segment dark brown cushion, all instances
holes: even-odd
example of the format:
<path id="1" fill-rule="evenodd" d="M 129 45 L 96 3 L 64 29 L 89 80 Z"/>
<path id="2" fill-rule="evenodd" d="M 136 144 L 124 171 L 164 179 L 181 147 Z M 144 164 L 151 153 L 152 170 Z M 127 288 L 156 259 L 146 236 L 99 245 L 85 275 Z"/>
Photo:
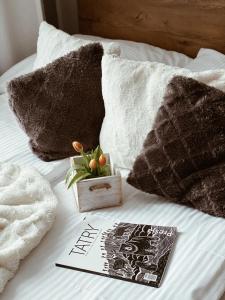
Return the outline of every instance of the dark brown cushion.
<path id="1" fill-rule="evenodd" d="M 136 188 L 148 193 L 152 193 L 163 196 L 170 200 L 192 206 L 202 211 L 216 216 L 225 217 L 225 94 L 217 89 L 213 88 L 189 78 L 178 76 L 173 78 L 167 88 L 163 104 L 158 111 L 153 129 L 148 135 L 145 140 L 142 153 L 137 157 L 132 170 L 129 175 L 127 181 Z"/>
<path id="2" fill-rule="evenodd" d="M 99 134 L 104 114 L 104 106 L 101 89 L 101 61 L 103 53 L 103 49 L 101 45 L 96 43 L 81 47 L 78 51 L 74 51 L 65 56 L 58 59 L 44 67 L 24 76 L 19 77 L 11 81 L 8 86 L 8 92 L 10 96 L 9 103 L 19 122 L 29 137 L 32 150 L 36 154 L 42 159 L 46 161 L 59 159 L 71 156 L 75 154 L 71 144 L 73 140 L 77 140 L 83 144 L 86 151 L 97 146 L 99 142 Z"/>

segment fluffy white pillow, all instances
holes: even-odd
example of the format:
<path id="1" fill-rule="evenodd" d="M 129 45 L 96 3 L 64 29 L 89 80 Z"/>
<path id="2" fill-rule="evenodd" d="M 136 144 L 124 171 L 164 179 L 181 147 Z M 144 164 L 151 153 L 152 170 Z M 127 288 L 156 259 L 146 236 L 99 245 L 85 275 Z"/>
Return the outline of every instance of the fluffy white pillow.
<path id="1" fill-rule="evenodd" d="M 81 46 L 85 45 L 91 42 L 101 42 L 105 50 L 111 47 L 111 43 L 114 42 L 120 46 L 121 50 L 121 57 L 122 57 L 134 60 L 153 61 L 157 61 L 172 65 L 180 66 L 184 66 L 192 61 L 192 59 L 183 54 L 172 51 L 168 51 L 163 49 L 146 44 L 133 42 L 129 41 L 119 40 L 106 39 L 98 37 L 93 36 L 81 35 L 76 35 L 72 36 L 62 31 L 57 29 L 53 26 L 45 22 L 42 22 L 39 29 L 39 35 L 37 45 L 37 56 L 33 68 L 34 70 L 38 68 L 42 67 L 51 62 L 57 58 L 66 54 L 73 50 L 77 50 Z"/>
<path id="2" fill-rule="evenodd" d="M 186 65 L 186 68 L 190 69 L 190 70 L 195 72 L 198 71 L 212 70 L 221 69 L 225 69 L 225 55 L 215 50 L 202 48 L 198 53 L 197 57 L 190 62 L 190 63 Z"/>
<path id="3" fill-rule="evenodd" d="M 131 169 L 136 156 L 140 153 L 145 138 L 147 134 L 152 127 L 155 116 L 161 104 L 167 84 L 176 75 L 182 75 L 190 77 L 225 91 L 225 70 L 206 71 L 199 73 L 193 73 L 189 70 L 165 65 L 160 63 L 130 61 L 116 56 L 104 55 L 102 62 L 102 88 L 105 107 L 105 116 L 100 135 L 100 144 L 105 152 L 109 152 L 114 163 L 119 167 Z"/>

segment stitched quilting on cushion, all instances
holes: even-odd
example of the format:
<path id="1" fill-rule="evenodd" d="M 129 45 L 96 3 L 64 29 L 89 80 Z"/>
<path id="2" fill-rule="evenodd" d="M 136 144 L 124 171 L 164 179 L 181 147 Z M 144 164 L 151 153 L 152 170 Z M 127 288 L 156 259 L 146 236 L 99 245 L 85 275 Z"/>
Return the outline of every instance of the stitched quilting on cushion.
<path id="1" fill-rule="evenodd" d="M 199 82 L 193 79 L 181 76 L 175 76 L 168 85 L 163 103 L 158 111 L 153 128 L 146 137 L 142 151 L 136 159 L 133 168 L 128 177 L 128 182 L 132 185 L 141 190 L 148 193 L 158 194 L 170 200 L 180 203 L 190 205 L 204 212 L 218 216 L 225 217 L 225 95 L 223 92 Z"/>

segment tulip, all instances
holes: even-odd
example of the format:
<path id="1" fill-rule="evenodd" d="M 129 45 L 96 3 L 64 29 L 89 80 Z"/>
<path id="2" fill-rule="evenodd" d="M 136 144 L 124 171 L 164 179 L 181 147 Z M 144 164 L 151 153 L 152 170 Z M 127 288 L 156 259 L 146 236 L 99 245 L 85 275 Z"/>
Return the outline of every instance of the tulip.
<path id="1" fill-rule="evenodd" d="M 76 141 L 75 140 L 72 144 L 72 145 L 76 152 L 81 153 L 83 150 L 83 145 L 80 143 Z"/>
<path id="2" fill-rule="evenodd" d="M 95 159 L 91 159 L 90 164 L 89 162 L 89 166 L 92 170 L 96 169 L 97 165 L 97 163 Z"/>
<path id="3" fill-rule="evenodd" d="M 101 154 L 99 158 L 99 164 L 100 166 L 104 166 L 106 163 L 106 158 L 104 154 Z"/>

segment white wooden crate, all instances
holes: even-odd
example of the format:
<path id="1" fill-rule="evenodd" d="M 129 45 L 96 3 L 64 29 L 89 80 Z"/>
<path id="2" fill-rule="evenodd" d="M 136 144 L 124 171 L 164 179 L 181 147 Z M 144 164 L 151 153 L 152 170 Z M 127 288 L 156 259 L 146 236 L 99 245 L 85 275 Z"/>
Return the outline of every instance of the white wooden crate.
<path id="1" fill-rule="evenodd" d="M 121 178 L 120 174 L 115 174 L 114 166 L 110 162 L 110 158 L 108 154 L 104 154 L 107 160 L 107 164 L 110 164 L 111 168 L 111 176 L 99 177 L 97 178 L 85 179 L 73 185 L 72 187 L 74 191 L 77 206 L 79 211 L 82 212 L 88 211 L 96 209 L 120 205 L 122 200 L 121 183 Z M 72 166 L 73 161 L 78 164 L 81 162 L 82 156 L 75 156 L 70 159 Z"/>

